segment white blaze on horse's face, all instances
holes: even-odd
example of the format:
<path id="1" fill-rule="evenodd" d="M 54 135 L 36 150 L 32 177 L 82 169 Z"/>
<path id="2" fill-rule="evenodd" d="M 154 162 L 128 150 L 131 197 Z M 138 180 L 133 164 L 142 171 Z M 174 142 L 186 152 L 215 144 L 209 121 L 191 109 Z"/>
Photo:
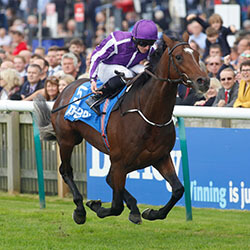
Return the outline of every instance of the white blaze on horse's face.
<path id="1" fill-rule="evenodd" d="M 193 51 L 194 53 L 193 49 L 189 48 L 184 48 L 184 52 L 185 52 L 191 55 L 192 57 L 194 62 L 198 65 L 194 57 Z"/>
<path id="2" fill-rule="evenodd" d="M 184 50 L 185 52 L 190 54 L 193 55 L 193 49 L 189 48 L 184 48 Z"/>

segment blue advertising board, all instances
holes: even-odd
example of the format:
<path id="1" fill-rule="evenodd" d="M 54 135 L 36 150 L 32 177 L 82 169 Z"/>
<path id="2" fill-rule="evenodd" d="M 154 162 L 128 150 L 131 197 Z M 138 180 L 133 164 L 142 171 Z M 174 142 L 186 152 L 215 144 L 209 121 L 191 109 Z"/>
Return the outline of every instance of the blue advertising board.
<path id="1" fill-rule="evenodd" d="M 192 206 L 197 207 L 204 207 L 226 209 L 246 209 L 250 211 L 250 130 L 244 129 L 214 128 L 186 128 L 187 145 L 188 151 L 190 179 L 190 189 Z M 127 174 L 126 189 L 137 199 L 138 203 L 156 205 L 165 205 L 171 197 L 171 187 L 153 167 L 147 167 L 147 168 Z M 106 183 L 106 176 L 109 170 L 110 165 L 109 156 L 101 153 L 93 147 L 88 144 L 87 147 L 87 199 L 100 199 L 104 202 L 112 202 L 112 190 Z M 171 154 L 175 167 L 176 171 L 182 183 L 183 181 L 180 144 L 177 127 L 176 131 L 177 133 L 176 144 Z M 176 205 L 185 206 L 184 196 Z"/>

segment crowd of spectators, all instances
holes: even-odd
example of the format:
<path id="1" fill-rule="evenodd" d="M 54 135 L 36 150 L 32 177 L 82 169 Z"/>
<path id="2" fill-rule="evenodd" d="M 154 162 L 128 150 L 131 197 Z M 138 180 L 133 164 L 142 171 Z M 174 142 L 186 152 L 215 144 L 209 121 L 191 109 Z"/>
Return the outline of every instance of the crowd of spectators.
<path id="1" fill-rule="evenodd" d="M 0 15 L 0 100 L 8 99 L 13 100 L 33 100 L 37 94 L 41 94 L 49 101 L 53 101 L 66 86 L 76 79 L 89 77 L 90 60 L 93 49 L 109 34 L 117 28 L 112 11 L 109 17 L 106 16 L 107 12 L 102 8 L 102 1 L 95 0 L 85 1 L 86 12 L 83 35 L 77 37 L 77 24 L 73 16 L 73 1 L 49 1 L 55 3 L 58 14 L 58 37 L 63 37 L 65 42 L 63 46 L 58 45 L 33 47 L 32 41 L 37 38 L 38 28 L 38 22 L 37 1 L 30 1 L 0 0 L 2 8 Z M 200 13 L 190 7 L 194 1 L 190 1 L 190 5 L 183 29 L 188 31 L 190 35 L 189 41 L 192 48 L 200 52 L 200 64 L 207 72 L 211 80 L 210 89 L 203 95 L 198 94 L 193 90 L 181 85 L 178 89 L 176 105 L 180 105 L 241 107 L 250 108 L 250 13 L 244 13 L 245 18 L 242 22 L 242 29 L 237 31 L 233 24 L 228 27 L 223 26 L 223 16 L 213 13 L 209 16 Z M 171 29 L 171 16 L 168 8 L 159 7 L 162 1 L 156 1 L 152 18 L 158 26 L 159 39 L 162 33 Z M 134 10 L 122 11 L 123 18 L 120 28 L 125 31 L 130 31 L 137 20 L 141 18 Z M 50 36 L 50 31 L 44 19 L 42 33 L 46 36 Z M 234 44 L 228 44 L 228 35 L 234 36 Z"/>

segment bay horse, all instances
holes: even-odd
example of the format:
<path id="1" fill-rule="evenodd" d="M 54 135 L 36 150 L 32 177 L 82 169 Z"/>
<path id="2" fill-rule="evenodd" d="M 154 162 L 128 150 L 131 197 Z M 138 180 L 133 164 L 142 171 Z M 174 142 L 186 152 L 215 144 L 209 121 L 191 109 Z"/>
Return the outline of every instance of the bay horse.
<path id="1" fill-rule="evenodd" d="M 143 81 L 137 80 L 126 94 L 118 109 L 112 112 L 107 127 L 107 135 L 110 148 L 108 150 L 100 133 L 83 122 L 79 121 L 73 122 L 64 119 L 66 108 L 52 114 L 44 101 L 35 101 L 35 108 L 42 139 L 56 139 L 59 145 L 60 150 L 61 164 L 59 169 L 60 173 L 72 192 L 76 208 L 73 213 L 73 219 L 78 224 L 84 224 L 86 219 L 86 211 L 83 204 L 83 198 L 74 182 L 72 167 L 70 163 L 71 156 L 74 146 L 81 143 L 83 138 L 102 152 L 109 155 L 111 164 L 106 180 L 113 191 L 112 203 L 110 208 L 103 208 L 101 201 L 89 201 L 85 204 L 101 218 L 120 215 L 124 208 L 123 200 L 130 210 L 129 220 L 136 224 L 141 224 L 141 215 L 135 198 L 125 189 L 126 175 L 133 171 L 145 168 L 151 165 L 168 181 L 172 188 L 172 195 L 167 204 L 158 210 L 147 209 L 141 214 L 144 219 L 151 220 L 164 219 L 184 193 L 184 188 L 177 176 L 170 154 L 174 146 L 176 137 L 172 116 L 175 104 L 178 84 L 183 84 L 204 91 L 208 89 L 209 81 L 206 72 L 202 71 L 199 65 L 199 55 L 197 51 L 192 50 L 188 43 L 188 34 L 183 35 L 183 40 L 172 39 L 164 33 L 161 46 L 155 50 L 150 60 L 151 70 L 145 71 Z M 75 91 L 86 79 L 78 79 L 67 87 L 56 100 L 53 109 L 63 106 L 69 103 Z"/>

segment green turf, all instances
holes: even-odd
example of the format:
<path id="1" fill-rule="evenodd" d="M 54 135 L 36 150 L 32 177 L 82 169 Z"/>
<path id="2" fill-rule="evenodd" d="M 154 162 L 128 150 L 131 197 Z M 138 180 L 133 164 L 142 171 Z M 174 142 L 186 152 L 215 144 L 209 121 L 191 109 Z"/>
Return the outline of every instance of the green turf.
<path id="1" fill-rule="evenodd" d="M 75 207 L 72 201 L 68 198 L 63 200 L 56 197 L 46 197 L 46 209 L 40 209 L 38 196 L 28 195 L 9 195 L 0 191 L 0 249 L 3 250 L 56 249 L 125 249 L 208 249 L 250 249 L 250 211 L 203 209 L 193 208 L 193 221 L 187 222 L 185 218 L 185 208 L 181 207 L 175 207 L 165 220 L 152 222 L 144 220 L 141 225 L 135 225 L 128 221 L 128 216 L 129 210 L 125 208 L 123 214 L 117 217 L 110 217 L 103 219 L 98 218 L 94 213 L 87 208 L 87 222 L 83 225 L 76 225 L 72 219 L 72 213 Z M 140 211 L 149 206 L 140 205 Z M 106 207 L 111 204 L 105 204 Z"/>

